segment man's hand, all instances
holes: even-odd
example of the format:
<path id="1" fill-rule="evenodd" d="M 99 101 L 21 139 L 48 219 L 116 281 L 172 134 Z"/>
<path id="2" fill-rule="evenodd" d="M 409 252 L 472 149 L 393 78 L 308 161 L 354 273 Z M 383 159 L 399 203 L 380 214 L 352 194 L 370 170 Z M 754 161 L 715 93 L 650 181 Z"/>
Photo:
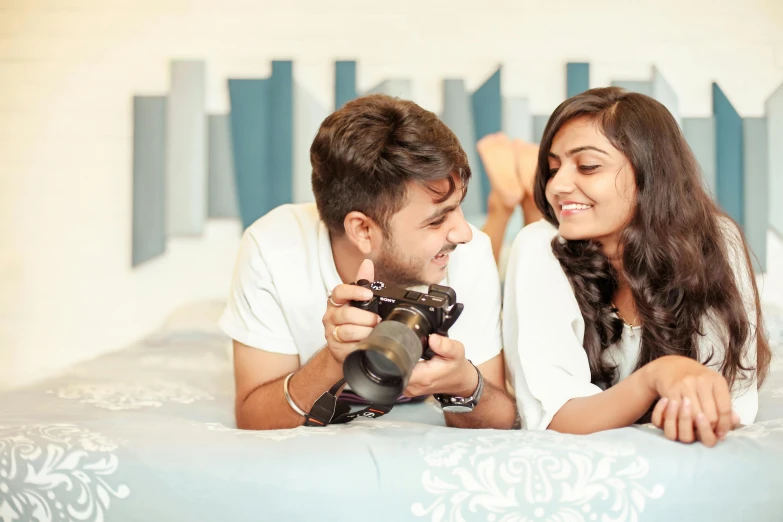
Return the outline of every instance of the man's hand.
<path id="1" fill-rule="evenodd" d="M 367 301 L 373 297 L 372 291 L 366 288 L 351 284 L 341 284 L 334 288 L 328 302 L 326 311 L 322 319 L 328 351 L 341 366 L 347 355 L 354 351 L 358 342 L 364 340 L 381 320 L 377 314 L 348 305 L 349 301 Z M 367 259 L 360 266 L 355 281 L 362 279 L 372 281 L 374 277 L 374 268 L 371 260 Z"/>
<path id="2" fill-rule="evenodd" d="M 465 357 L 465 351 L 462 343 L 453 339 L 433 334 L 429 336 L 429 346 L 435 354 L 430 360 L 418 362 L 414 367 L 404 395 L 412 397 L 440 393 L 454 396 L 467 397 L 472 396 L 478 385 L 478 374 L 476 369 Z"/>

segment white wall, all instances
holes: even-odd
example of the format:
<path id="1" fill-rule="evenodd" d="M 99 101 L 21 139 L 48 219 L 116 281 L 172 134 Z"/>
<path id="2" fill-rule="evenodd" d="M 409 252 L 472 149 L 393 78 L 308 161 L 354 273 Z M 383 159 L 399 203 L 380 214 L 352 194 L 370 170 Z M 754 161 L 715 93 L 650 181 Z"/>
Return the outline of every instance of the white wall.
<path id="1" fill-rule="evenodd" d="M 440 110 L 440 83 L 443 77 L 464 77 L 472 88 L 503 62 L 505 94 L 529 95 L 534 113 L 550 112 L 565 93 L 565 63 L 570 60 L 591 61 L 593 85 L 607 84 L 613 79 L 646 79 L 654 62 L 680 95 L 682 116 L 710 114 L 710 81 L 717 80 L 743 116 L 761 115 L 765 98 L 783 79 L 783 3 L 779 0 L 681 0 L 635 1 L 619 0 L 399 1 L 378 3 L 362 1 L 156 0 L 0 0 L 0 377 L 0 386 L 18 384 L 128 343 L 156 327 L 172 309 L 196 298 L 221 298 L 226 292 L 238 236 L 236 223 L 211 223 L 205 238 L 171 240 L 168 254 L 134 271 L 129 267 L 131 235 L 131 95 L 166 92 L 169 59 L 207 59 L 209 111 L 225 111 L 228 107 L 226 77 L 267 75 L 270 59 L 295 59 L 295 76 L 317 94 L 324 106 L 331 106 L 333 59 L 359 59 L 359 86 L 363 90 L 388 77 L 412 77 L 415 99 L 431 110 Z"/>

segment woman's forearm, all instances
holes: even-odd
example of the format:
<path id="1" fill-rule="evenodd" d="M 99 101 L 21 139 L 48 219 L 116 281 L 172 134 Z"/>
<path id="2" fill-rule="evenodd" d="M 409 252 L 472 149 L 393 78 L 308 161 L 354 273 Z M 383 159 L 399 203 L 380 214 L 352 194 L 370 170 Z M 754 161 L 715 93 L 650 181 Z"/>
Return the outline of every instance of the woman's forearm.
<path id="1" fill-rule="evenodd" d="M 630 426 L 646 413 L 658 396 L 650 383 L 650 365 L 647 365 L 607 390 L 592 396 L 575 398 L 568 401 L 557 412 L 549 425 L 549 429 L 563 433 L 584 434 Z"/>

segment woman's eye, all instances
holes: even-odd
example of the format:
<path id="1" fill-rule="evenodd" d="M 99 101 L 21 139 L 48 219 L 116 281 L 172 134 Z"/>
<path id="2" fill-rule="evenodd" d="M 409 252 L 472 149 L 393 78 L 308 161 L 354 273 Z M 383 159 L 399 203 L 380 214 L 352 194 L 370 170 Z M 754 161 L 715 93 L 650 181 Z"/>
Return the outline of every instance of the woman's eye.
<path id="1" fill-rule="evenodd" d="M 589 172 L 594 170 L 600 167 L 600 165 L 580 165 L 580 170 Z"/>
<path id="2" fill-rule="evenodd" d="M 549 177 L 552 177 L 558 172 L 559 168 L 555 167 L 549 169 Z"/>

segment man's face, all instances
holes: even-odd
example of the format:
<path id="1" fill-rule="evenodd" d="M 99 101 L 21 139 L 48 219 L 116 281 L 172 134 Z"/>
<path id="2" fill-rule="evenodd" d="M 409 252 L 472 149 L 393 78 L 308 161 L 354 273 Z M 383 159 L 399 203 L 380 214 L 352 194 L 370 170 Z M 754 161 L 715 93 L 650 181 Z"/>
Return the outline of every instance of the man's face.
<path id="1" fill-rule="evenodd" d="M 460 244 L 469 242 L 472 238 L 472 230 L 463 215 L 460 204 L 463 197 L 462 182 L 457 180 L 457 189 L 447 201 L 436 204 L 437 196 L 418 183 L 410 183 L 408 187 L 408 204 L 389 219 L 389 232 L 383 242 L 380 253 L 374 261 L 376 279 L 389 281 L 402 286 L 427 285 L 439 283 L 444 279 L 451 252 Z M 439 191 L 446 192 L 448 188 L 448 179 L 433 184 L 433 188 Z"/>

